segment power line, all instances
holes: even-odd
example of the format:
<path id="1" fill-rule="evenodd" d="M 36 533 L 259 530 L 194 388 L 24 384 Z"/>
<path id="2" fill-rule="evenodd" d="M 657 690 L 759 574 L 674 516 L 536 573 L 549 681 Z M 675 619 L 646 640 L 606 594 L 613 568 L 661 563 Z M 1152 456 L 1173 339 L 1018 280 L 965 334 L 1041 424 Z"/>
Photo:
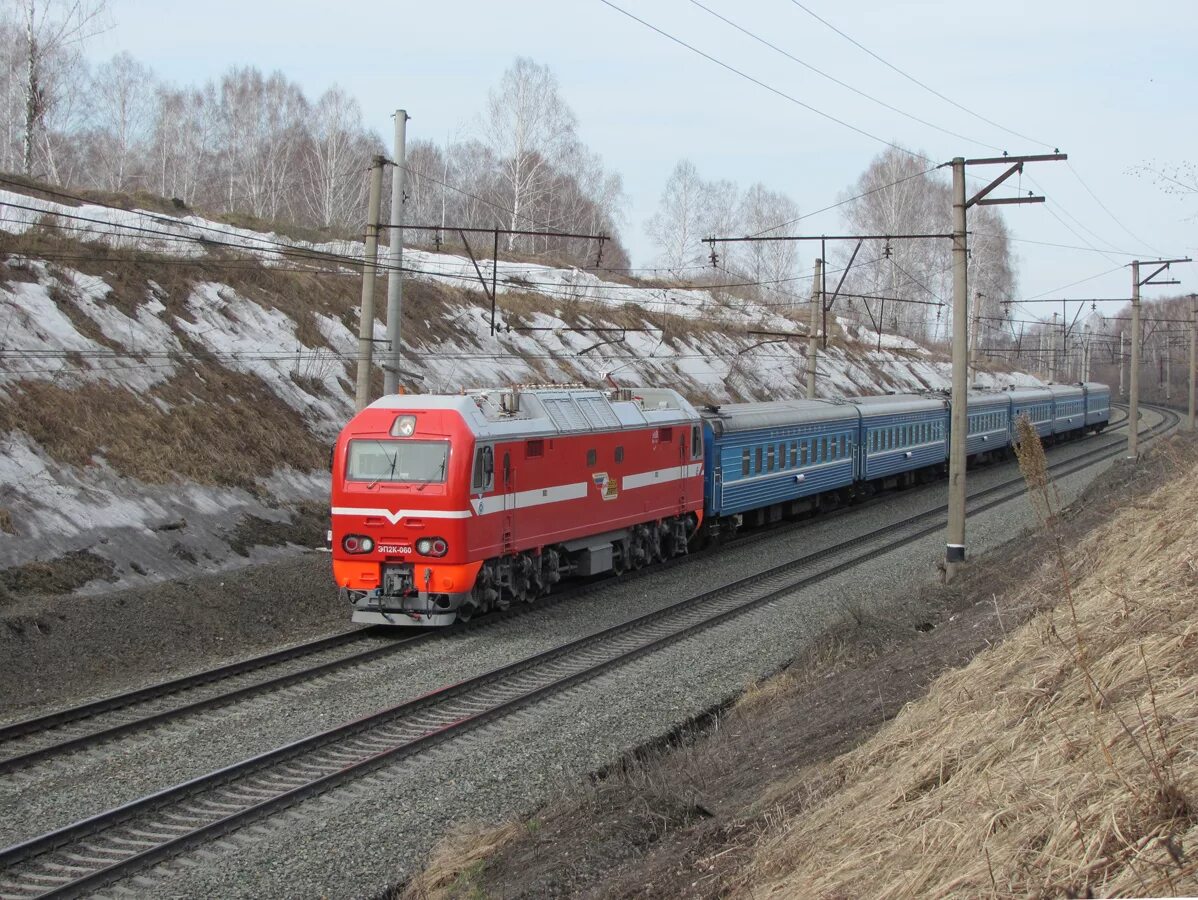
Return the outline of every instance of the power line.
<path id="1" fill-rule="evenodd" d="M 939 168 L 938 164 L 932 166 L 920 172 L 908 175 L 894 181 L 813 211 L 762 230 L 749 237 L 758 237 L 773 231 L 793 225 L 800 221 L 823 213 L 879 192 L 899 185 L 911 180 L 925 176 Z"/>
<path id="2" fill-rule="evenodd" d="M 798 0 L 790 0 L 799 8 L 881 63 L 913 83 L 953 106 L 1002 131 L 1041 146 L 1049 147 L 1054 145 L 1030 137 L 1000 124 L 955 101 L 886 60 L 843 31 L 824 19 Z"/>
<path id="3" fill-rule="evenodd" d="M 961 140 L 1001 152 L 1003 148 L 981 141 L 941 127 L 892 105 L 818 68 L 713 10 L 697 0 L 689 0 L 692 4 L 756 41 L 828 80 L 889 110 L 927 127 Z"/>
<path id="4" fill-rule="evenodd" d="M 749 81 L 786 100 L 823 118 L 833 122 L 872 140 L 924 161 L 931 162 L 930 158 L 880 137 L 821 110 L 715 57 L 624 9 L 609 0 L 598 0 L 603 4 L 644 26 L 670 41 L 696 54 L 744 79 Z"/>
<path id="5" fill-rule="evenodd" d="M 1067 166 L 1081 185 L 1090 195 L 1104 212 L 1127 234 L 1138 243 L 1143 245 L 1154 252 L 1159 258 L 1166 256 L 1129 230 L 1120 219 L 1116 217 L 1082 178 L 1079 172 L 1073 167 L 1072 163 L 1067 161 Z"/>

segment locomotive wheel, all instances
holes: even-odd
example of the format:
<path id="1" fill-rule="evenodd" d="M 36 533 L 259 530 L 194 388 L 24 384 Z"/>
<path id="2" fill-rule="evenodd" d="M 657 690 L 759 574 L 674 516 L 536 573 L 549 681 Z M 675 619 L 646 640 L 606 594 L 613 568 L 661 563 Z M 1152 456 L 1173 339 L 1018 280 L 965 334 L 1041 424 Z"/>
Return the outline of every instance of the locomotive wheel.
<path id="1" fill-rule="evenodd" d="M 612 570 L 614 574 L 618 576 L 622 575 L 628 571 L 630 567 L 629 562 L 629 556 L 628 541 L 624 539 L 613 542 L 613 553 Z"/>
<path id="2" fill-rule="evenodd" d="M 468 623 L 473 617 L 478 608 L 472 603 L 468 602 L 462 604 L 457 610 L 457 615 L 456 622 L 461 623 Z"/>

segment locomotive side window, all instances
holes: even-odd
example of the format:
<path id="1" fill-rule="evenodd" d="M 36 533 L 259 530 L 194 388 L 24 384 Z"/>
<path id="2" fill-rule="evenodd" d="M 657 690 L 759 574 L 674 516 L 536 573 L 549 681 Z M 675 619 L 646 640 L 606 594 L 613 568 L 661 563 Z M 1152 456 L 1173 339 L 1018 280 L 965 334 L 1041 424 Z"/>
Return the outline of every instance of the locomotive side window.
<path id="1" fill-rule="evenodd" d="M 622 463 L 624 459 L 624 448 L 621 446 L 617 446 L 615 450 L 614 457 L 616 463 Z"/>
<path id="2" fill-rule="evenodd" d="M 586 463 L 588 467 L 594 467 L 597 463 L 597 452 L 594 448 L 587 451 Z"/>
<path id="3" fill-rule="evenodd" d="M 477 448 L 472 485 L 477 490 L 488 490 L 492 485 L 494 468 L 493 451 L 490 446 Z"/>
<path id="4" fill-rule="evenodd" d="M 698 459 L 702 451 L 701 432 L 699 426 L 692 426 L 691 445 L 691 455 L 693 459 Z"/>

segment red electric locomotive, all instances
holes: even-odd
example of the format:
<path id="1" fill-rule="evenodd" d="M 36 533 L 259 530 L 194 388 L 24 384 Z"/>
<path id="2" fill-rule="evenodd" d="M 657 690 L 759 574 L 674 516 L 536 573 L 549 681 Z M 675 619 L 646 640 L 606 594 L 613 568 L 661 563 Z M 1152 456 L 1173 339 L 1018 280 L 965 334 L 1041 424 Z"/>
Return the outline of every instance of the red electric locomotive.
<path id="1" fill-rule="evenodd" d="M 332 485 L 332 550 L 334 578 L 354 602 L 353 621 L 364 623 L 442 625 L 541 596 L 563 577 L 623 571 L 685 552 L 701 520 L 703 505 L 702 441 L 699 415 L 681 395 L 669 389 L 621 389 L 609 395 L 595 389 L 549 387 L 484 390 L 460 395 L 390 395 L 375 402 L 352 419 L 339 436 L 334 453 Z"/>

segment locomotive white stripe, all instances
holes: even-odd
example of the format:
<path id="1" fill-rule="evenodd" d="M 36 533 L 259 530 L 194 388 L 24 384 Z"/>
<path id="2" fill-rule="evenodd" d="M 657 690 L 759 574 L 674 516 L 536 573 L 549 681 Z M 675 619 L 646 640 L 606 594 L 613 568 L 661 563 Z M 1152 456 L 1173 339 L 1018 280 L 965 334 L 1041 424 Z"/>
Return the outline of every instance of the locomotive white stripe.
<path id="1" fill-rule="evenodd" d="M 702 462 L 689 465 L 656 470 L 622 477 L 622 489 L 627 490 L 679 480 L 701 474 L 702 470 Z"/>
<path id="2" fill-rule="evenodd" d="M 402 518 L 457 519 L 462 519 L 471 517 L 471 510 L 441 510 L 401 509 L 394 512 L 388 509 L 374 508 L 344 507 L 332 507 L 331 514 L 339 515 L 376 516 L 385 518 L 393 525 L 397 525 Z"/>
<path id="3" fill-rule="evenodd" d="M 470 500 L 475 514 L 484 515 L 505 511 L 505 500 L 510 498 L 513 505 L 508 508 L 521 509 L 558 502 L 584 498 L 588 490 L 588 481 L 517 492 L 510 494 L 499 494 Z"/>

